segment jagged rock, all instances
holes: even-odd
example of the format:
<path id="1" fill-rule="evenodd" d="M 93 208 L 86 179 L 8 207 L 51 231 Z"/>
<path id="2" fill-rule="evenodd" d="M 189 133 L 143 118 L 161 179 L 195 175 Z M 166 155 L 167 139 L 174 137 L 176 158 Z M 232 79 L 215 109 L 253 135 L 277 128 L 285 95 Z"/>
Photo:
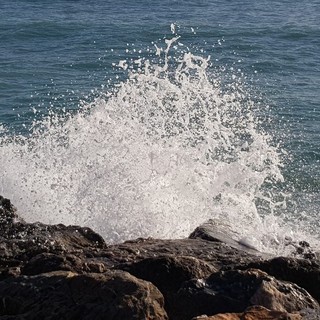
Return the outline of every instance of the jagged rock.
<path id="1" fill-rule="evenodd" d="M 103 238 L 90 229 L 77 226 L 49 225 L 38 223 L 27 223 L 18 217 L 16 212 L 10 201 L 0 196 L 0 320 L 60 319 L 167 319 L 166 311 L 173 320 L 188 319 L 203 314 L 213 315 L 217 313 L 240 313 L 253 304 L 259 304 L 283 313 L 304 309 L 309 315 L 317 312 L 318 304 L 306 291 L 293 284 L 277 280 L 264 272 L 250 268 L 261 269 L 281 280 L 289 280 L 305 288 L 319 300 L 319 260 L 313 256 L 311 260 L 292 258 L 280 258 L 274 259 L 242 244 L 232 234 L 225 232 L 217 224 L 208 237 L 208 230 L 198 229 L 187 239 L 167 240 L 151 239 L 137 239 L 120 244 L 106 245 Z M 305 244 L 300 244 L 305 246 L 304 255 L 310 248 Z M 163 308 L 163 295 L 166 303 Z"/>
<path id="2" fill-rule="evenodd" d="M 251 246 L 247 243 L 241 241 L 242 236 L 234 230 L 231 226 L 220 220 L 209 219 L 208 221 L 202 224 L 195 229 L 189 236 L 190 239 L 197 239 L 197 238 L 215 242 L 221 242 L 225 243 L 234 248 L 239 250 L 248 252 L 254 255 L 257 255 L 265 257 L 271 256 L 261 252 L 260 252 L 253 246 Z"/>
<path id="3" fill-rule="evenodd" d="M 106 245 L 102 237 L 89 228 L 84 228 L 76 226 L 52 225 L 46 225 L 39 223 L 27 223 L 17 217 L 14 206 L 13 207 L 9 200 L 0 196 L 0 279 L 12 274 L 19 274 L 18 270 L 25 270 L 29 275 L 32 263 L 34 268 L 33 275 L 36 271 L 36 265 L 35 260 L 40 261 L 37 266 L 43 269 L 38 272 L 57 270 L 70 270 L 80 272 L 82 267 L 86 270 L 84 263 L 78 262 L 76 257 L 85 258 L 90 258 L 98 251 L 106 247 Z M 64 264 L 61 260 L 65 260 Z M 61 263 L 56 262 L 60 260 Z"/>
<path id="4" fill-rule="evenodd" d="M 176 308 L 175 303 L 175 295 L 184 282 L 196 278 L 203 278 L 208 276 L 212 273 L 216 271 L 214 267 L 203 261 L 189 256 L 178 256 L 166 255 L 161 257 L 147 258 L 138 262 L 121 266 L 118 267 L 127 271 L 139 278 L 152 282 L 160 290 L 164 296 L 166 309 L 170 318 Z"/>
<path id="5" fill-rule="evenodd" d="M 10 200 L 5 198 L 4 197 L 0 195 L 0 228 L 1 234 L 5 233 L 8 229 L 9 226 L 13 223 L 18 220 L 18 216 L 17 216 L 15 207 L 12 205 Z"/>
<path id="6" fill-rule="evenodd" d="M 148 258 L 160 257 L 165 255 L 184 256 L 190 256 L 208 263 L 218 270 L 222 269 L 226 270 L 231 269 L 235 266 L 247 265 L 249 263 L 255 261 L 263 261 L 262 257 L 249 253 L 245 251 L 236 249 L 222 242 L 213 242 L 201 239 L 184 239 L 166 240 L 149 238 L 147 239 L 139 239 L 125 242 L 121 244 L 112 245 L 103 250 L 103 254 L 100 251 L 99 255 L 105 257 L 110 264 L 112 261 L 112 266 L 115 267 L 124 263 L 133 263 Z"/>
<path id="7" fill-rule="evenodd" d="M 135 263 L 117 267 L 134 275 L 139 278 L 152 282 L 163 292 L 177 292 L 183 283 L 194 278 L 203 278 L 208 276 L 212 273 L 218 271 L 213 267 L 205 262 L 190 256 L 179 256 L 167 255 L 153 258 L 147 258 Z"/>
<path id="8" fill-rule="evenodd" d="M 105 269 L 103 263 L 99 268 L 98 264 L 94 264 L 89 262 L 74 255 L 68 254 L 64 255 L 60 255 L 48 253 L 43 253 L 34 257 L 29 261 L 25 264 L 21 271 L 22 274 L 27 275 L 33 275 L 55 271 L 61 270 L 66 271 L 71 271 L 79 273 L 88 272 L 102 273 Z"/>
<path id="9" fill-rule="evenodd" d="M 199 316 L 192 319 L 193 320 L 298 320 L 302 319 L 302 315 L 295 313 L 296 314 L 279 311 L 270 310 L 261 306 L 255 306 L 247 308 L 243 313 L 229 313 L 219 314 L 212 316 Z"/>
<path id="10" fill-rule="evenodd" d="M 293 242 L 295 241 L 290 241 L 291 245 L 294 249 L 291 254 L 293 256 L 298 258 L 311 259 L 319 259 L 320 255 L 320 253 L 316 251 L 312 248 L 311 247 L 309 243 L 305 241 Z"/>
<path id="11" fill-rule="evenodd" d="M 126 272 L 108 270 L 108 272 L 101 274 L 80 275 L 72 272 L 62 271 L 47 273 L 34 276 L 24 276 L 3 280 L 0 287 L 0 319 L 21 319 L 36 320 L 40 319 L 53 320 L 68 319 L 97 320 L 102 319 L 107 320 L 111 319 L 118 320 L 147 319 L 164 320 L 168 319 L 163 306 L 163 296 L 155 286 L 148 282 L 138 279 Z"/>
<path id="12" fill-rule="evenodd" d="M 320 318 L 320 309 L 314 309 L 306 308 L 308 309 L 301 310 L 299 313 L 302 317 L 303 320 L 319 320 Z"/>
<path id="13" fill-rule="evenodd" d="M 217 242 L 222 242 L 227 244 L 234 248 L 254 254 L 261 256 L 265 259 L 272 258 L 272 255 L 261 252 L 251 243 L 247 241 L 246 237 L 237 232 L 229 225 L 225 221 L 212 219 L 209 219 L 208 221 L 202 224 L 195 229 L 189 236 L 189 238 L 194 239 L 198 238 L 210 241 Z M 291 251 L 291 255 L 292 257 L 308 259 L 320 259 L 320 252 L 315 251 L 310 245 L 307 241 L 294 241 L 289 237 L 285 237 L 283 240 L 283 246 L 288 247 L 288 251 Z M 274 239 L 272 235 L 270 235 L 270 240 L 275 242 L 279 240 Z"/>
<path id="14" fill-rule="evenodd" d="M 301 287 L 306 289 L 312 296 L 320 302 L 320 260 L 298 259 L 286 257 L 278 257 L 273 259 L 259 262 L 257 261 L 249 264 L 244 268 L 256 268 L 260 269 L 277 278 L 277 279 L 294 282 Z"/>
<path id="15" fill-rule="evenodd" d="M 200 239 L 161 240 L 155 239 L 139 239 L 115 245 L 107 246 L 102 238 L 91 229 L 75 226 L 53 225 L 46 225 L 39 223 L 27 223 L 19 219 L 10 201 L 0 197 L 0 278 L 13 272 L 13 268 L 18 268 L 30 274 L 30 266 L 38 261 L 37 265 L 42 267 L 38 271 L 52 271 L 60 269 L 81 272 L 82 264 L 76 263 L 74 258 L 68 260 L 67 255 L 86 260 L 91 259 L 94 265 L 101 264 L 103 268 L 116 267 L 127 262 L 137 262 L 147 258 L 168 255 L 191 256 L 197 259 L 204 261 L 218 269 L 229 269 L 236 265 L 245 265 L 253 261 L 260 261 L 261 258 L 248 252 L 233 248 L 229 245 L 221 242 L 213 242 Z"/>
<path id="16" fill-rule="evenodd" d="M 243 271 L 238 270 L 230 271 L 223 271 L 213 274 L 205 280 L 198 279 L 192 280 L 184 284 L 178 293 L 174 318 L 177 319 L 188 319 L 203 314 L 213 315 L 219 313 L 233 312 L 232 313 L 242 312 L 248 307 L 254 305 L 261 305 L 272 310 L 287 312 L 292 312 L 308 308 L 315 309 L 319 308 L 319 304 L 310 295 L 307 291 L 292 283 L 280 281 L 262 271 L 255 269 L 251 269 Z"/>

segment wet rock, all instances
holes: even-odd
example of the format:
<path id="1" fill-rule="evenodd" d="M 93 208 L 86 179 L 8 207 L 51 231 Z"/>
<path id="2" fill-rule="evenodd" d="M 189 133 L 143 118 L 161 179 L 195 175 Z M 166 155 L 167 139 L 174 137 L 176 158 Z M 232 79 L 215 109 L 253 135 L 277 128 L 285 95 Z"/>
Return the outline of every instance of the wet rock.
<path id="1" fill-rule="evenodd" d="M 242 236 L 234 230 L 231 226 L 220 220 L 209 219 L 208 221 L 202 224 L 195 229 L 189 236 L 190 239 L 202 239 L 214 242 L 222 242 L 227 244 L 233 248 L 243 251 L 248 252 L 254 255 L 257 255 L 266 257 L 270 255 L 268 255 L 258 251 L 255 247 L 241 240 Z"/>
<path id="2" fill-rule="evenodd" d="M 6 275 L 12 273 L 12 268 L 19 268 L 26 271 L 29 275 L 31 269 L 30 267 L 33 262 L 34 272 L 40 267 L 44 270 L 37 271 L 70 270 L 80 272 L 80 266 L 84 264 L 76 261 L 76 257 L 83 259 L 93 257 L 94 254 L 106 247 L 106 245 L 102 237 L 89 228 L 84 228 L 76 226 L 52 225 L 46 225 L 39 223 L 27 223 L 18 217 L 14 208 L 9 200 L 0 196 L 0 279 Z M 36 264 L 35 260 L 40 261 Z"/>
<path id="3" fill-rule="evenodd" d="M 247 308 L 243 313 L 229 313 L 219 314 L 212 316 L 201 316 L 193 318 L 192 320 L 298 320 L 303 319 L 301 315 L 297 313 L 289 313 L 280 311 L 270 310 L 261 306 L 255 306 Z"/>
<path id="4" fill-rule="evenodd" d="M 304 241 L 299 241 L 298 243 L 294 243 L 294 241 L 292 244 L 295 249 L 292 253 L 292 256 L 296 256 L 299 258 L 309 259 L 313 259 L 318 258 L 319 253 L 313 250 L 308 242 Z"/>
<path id="5" fill-rule="evenodd" d="M 195 279 L 185 283 L 179 291 L 176 303 L 176 310 L 175 319 L 188 319 L 203 314 L 213 315 L 219 313 L 237 313 L 242 312 L 248 307 L 254 305 L 260 305 L 272 310 L 280 311 L 289 313 L 307 308 L 318 309 L 320 305 L 310 295 L 307 291 L 292 283 L 280 281 L 262 271 L 255 269 L 250 269 L 243 271 L 238 270 L 230 271 L 223 271 L 213 274 L 206 279 Z"/>
<path id="6" fill-rule="evenodd" d="M 132 263 L 140 261 L 144 259 L 159 257 L 166 255 L 181 256 L 186 256 L 193 257 L 208 263 L 218 270 L 222 269 L 225 270 L 231 269 L 237 266 L 246 265 L 251 262 L 256 261 L 263 261 L 262 257 L 250 253 L 242 250 L 236 249 L 227 244 L 220 242 L 213 242 L 201 239 L 186 239 L 166 240 L 149 238 L 147 239 L 139 239 L 125 242 L 121 244 L 112 245 L 103 250 L 103 252 L 98 255 L 105 257 L 115 268 L 124 263 Z"/>
<path id="7" fill-rule="evenodd" d="M 77 226 L 49 225 L 38 223 L 27 223 L 19 218 L 10 201 L 0 196 L 0 319 L 138 319 L 164 319 L 183 320 L 204 314 L 212 315 L 220 313 L 241 314 L 243 318 L 251 316 L 247 308 L 255 304 L 263 306 L 280 316 L 304 309 L 302 315 L 318 314 L 318 304 L 307 292 L 319 300 L 319 261 L 316 256 L 309 259 L 285 258 L 272 258 L 242 244 L 237 240 L 240 236 L 229 232 L 228 226 L 210 225 L 203 225 L 196 229 L 188 239 L 167 240 L 153 239 L 138 239 L 119 244 L 106 245 L 102 237 L 90 229 Z M 300 243 L 298 248 L 303 247 L 306 255 L 309 248 L 306 243 Z M 295 283 L 284 282 L 280 280 L 287 280 Z M 271 315 L 264 310 L 266 317 Z"/>
<path id="8" fill-rule="evenodd" d="M 85 319 L 89 320 L 96 319 L 124 319 L 152 319 L 163 320 L 168 319 L 163 306 L 163 297 L 157 288 L 150 283 L 136 278 L 128 273 L 121 271 L 109 271 L 103 274 L 80 275 L 75 273 L 63 271 L 54 272 L 32 276 L 22 276 L 2 281 L 0 288 L 0 319 L 26 319 L 31 320 L 46 319 L 50 320 L 71 319 Z"/>
<path id="9" fill-rule="evenodd" d="M 166 255 L 153 258 L 147 258 L 135 263 L 123 265 L 118 267 L 134 275 L 139 278 L 149 281 L 155 284 L 161 291 L 165 293 L 178 291 L 183 283 L 194 278 L 203 278 L 208 276 L 217 270 L 214 267 L 203 261 L 189 256 L 180 256 Z"/>
<path id="10" fill-rule="evenodd" d="M 70 271 L 80 273 L 103 273 L 106 269 L 105 265 L 98 260 L 78 257 L 74 255 L 70 254 L 63 255 L 59 255 L 48 253 L 43 253 L 34 257 L 29 261 L 25 263 L 25 264 L 21 271 L 21 274 L 26 275 L 33 275 L 55 271 L 61 270 L 66 271 Z"/>
<path id="11" fill-rule="evenodd" d="M 178 291 L 184 282 L 188 281 L 195 278 L 197 279 L 209 276 L 212 273 L 216 271 L 214 267 L 203 261 L 189 256 L 179 256 L 168 255 L 152 258 L 147 258 L 135 263 L 118 266 L 139 278 L 152 282 L 160 290 L 164 296 L 166 309 L 170 318 L 172 313 L 174 315 L 176 307 L 175 302 L 175 297 Z"/>
<path id="12" fill-rule="evenodd" d="M 320 303 L 320 260 L 299 259 L 287 257 L 278 257 L 273 259 L 257 262 L 253 262 L 247 265 L 245 268 L 256 268 L 260 269 L 277 278 L 277 279 L 294 282 L 301 287 L 305 289 Z"/>
<path id="13" fill-rule="evenodd" d="M 68 254 L 64 256 L 65 255 L 60 255 L 49 253 L 42 253 L 32 258 L 28 261 L 27 261 L 22 270 L 22 274 L 27 275 L 35 275 L 48 272 L 61 270 L 66 271 L 80 272 L 84 270 L 84 265 L 83 260 L 73 255 Z"/>
<path id="14" fill-rule="evenodd" d="M 234 248 L 244 251 L 249 252 L 252 254 L 261 256 L 265 259 L 272 258 L 273 255 L 264 253 L 259 251 L 252 243 L 245 238 L 241 234 L 237 232 L 229 225 L 223 221 L 214 219 L 210 219 L 204 223 L 199 226 L 190 234 L 189 238 L 194 239 L 198 238 L 214 242 L 222 242 L 227 244 Z M 285 237 L 283 243 L 284 247 L 288 247 L 288 252 L 290 252 L 292 257 L 308 259 L 320 259 L 320 253 L 313 248 L 311 248 L 310 244 L 306 241 L 295 241 L 289 237 Z M 277 243 L 278 239 L 273 239 L 273 236 L 271 235 L 269 240 Z"/>
<path id="15" fill-rule="evenodd" d="M 18 218 L 15 207 L 12 205 L 10 200 L 5 198 L 4 197 L 0 195 L 0 227 L 1 235 L 5 233 L 12 223 L 19 220 L 22 221 L 22 220 Z"/>

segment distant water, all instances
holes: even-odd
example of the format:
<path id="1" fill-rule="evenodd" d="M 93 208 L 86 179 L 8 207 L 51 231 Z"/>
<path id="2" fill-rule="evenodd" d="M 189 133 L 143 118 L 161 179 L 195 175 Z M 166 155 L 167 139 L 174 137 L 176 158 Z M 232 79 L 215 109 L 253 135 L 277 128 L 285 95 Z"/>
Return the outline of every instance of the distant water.
<path id="1" fill-rule="evenodd" d="M 262 250 L 277 253 L 285 253 L 284 238 L 304 239 L 319 247 L 320 170 L 320 13 L 318 1 L 234 1 L 146 1 L 61 0 L 53 1 L 3 0 L 0 4 L 0 194 L 9 197 L 28 221 L 88 225 L 102 234 L 108 242 L 116 242 L 141 236 L 167 237 L 186 237 L 196 226 L 211 218 L 226 222 L 248 242 Z"/>

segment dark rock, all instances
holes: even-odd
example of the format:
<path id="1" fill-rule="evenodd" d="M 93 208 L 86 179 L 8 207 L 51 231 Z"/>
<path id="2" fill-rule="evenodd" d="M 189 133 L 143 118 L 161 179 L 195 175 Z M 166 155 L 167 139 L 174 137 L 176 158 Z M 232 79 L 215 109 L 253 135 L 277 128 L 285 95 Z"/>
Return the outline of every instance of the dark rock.
<path id="1" fill-rule="evenodd" d="M 285 246 L 290 248 L 291 250 L 290 256 L 293 257 L 307 259 L 318 259 L 319 261 L 320 256 L 320 252 L 316 251 L 314 247 L 313 249 L 310 244 L 306 241 L 295 241 L 290 237 L 285 237 L 284 242 Z"/>
<path id="2" fill-rule="evenodd" d="M 253 269 L 242 271 L 238 270 L 230 271 L 223 271 L 213 274 L 205 280 L 199 279 L 195 279 L 185 283 L 179 291 L 176 302 L 174 319 L 188 319 L 203 314 L 213 315 L 219 313 L 225 313 L 229 312 L 236 313 L 242 312 L 248 307 L 254 305 L 260 305 L 272 310 L 287 312 L 292 312 L 301 310 L 306 308 L 319 309 L 319 304 L 310 295 L 307 291 L 292 283 L 280 281 L 259 270 Z"/>
<path id="3" fill-rule="evenodd" d="M 205 262 L 195 258 L 186 256 L 179 256 L 168 255 L 164 256 L 152 258 L 147 258 L 132 264 L 128 264 L 118 267 L 129 272 L 137 277 L 152 282 L 161 291 L 164 296 L 166 309 L 170 319 L 172 314 L 175 314 L 176 305 L 175 304 L 175 297 L 178 291 L 184 282 L 188 281 L 195 278 L 203 278 L 208 276 L 212 273 L 216 271 L 212 266 Z"/>
<path id="4" fill-rule="evenodd" d="M 168 255 L 152 258 L 147 258 L 135 263 L 123 265 L 118 267 L 134 275 L 139 278 L 149 281 L 156 285 L 161 291 L 165 293 L 178 291 L 183 283 L 194 278 L 203 278 L 208 276 L 212 273 L 216 271 L 212 266 L 205 262 L 190 256 L 179 256 Z"/>
<path id="5" fill-rule="evenodd" d="M 187 319 L 204 314 L 213 315 L 217 313 L 241 313 L 245 320 L 251 314 L 245 311 L 247 307 L 258 304 L 277 312 L 282 315 L 303 309 L 306 315 L 317 314 L 318 303 L 304 290 L 292 283 L 281 281 L 285 280 L 293 282 L 306 289 L 316 298 L 320 298 L 319 261 L 316 256 L 310 256 L 310 246 L 305 241 L 293 245 L 296 258 L 273 258 L 243 244 L 228 226 L 210 222 L 199 227 L 186 239 L 171 240 L 147 239 L 139 239 L 113 245 L 106 245 L 102 237 L 90 229 L 77 226 L 49 225 L 38 223 L 27 223 L 19 218 L 10 201 L 0 196 L 0 320 L 58 319 L 167 319 L 166 311 L 173 320 Z M 310 259 L 297 259 L 298 255 L 307 258 L 308 254 Z"/>
<path id="6" fill-rule="evenodd" d="M 305 289 L 320 303 L 320 260 L 299 259 L 286 257 L 278 257 L 273 259 L 264 261 L 250 263 L 244 268 L 256 268 L 260 269 L 277 278 L 278 279 L 293 282 L 297 284 L 301 287 Z"/>
<path id="7" fill-rule="evenodd" d="M 61 270 L 66 271 L 81 272 L 84 268 L 83 260 L 73 255 L 68 254 L 64 256 L 65 255 L 58 255 L 50 253 L 42 253 L 32 258 L 28 261 L 27 261 L 22 270 L 22 274 L 27 275 L 35 275 L 48 272 Z"/>
<path id="8" fill-rule="evenodd" d="M 0 195 L 0 230 L 2 235 L 5 232 L 9 225 L 13 223 L 18 220 L 18 216 L 17 216 L 15 207 L 12 205 L 10 200 L 5 198 Z"/>
<path id="9" fill-rule="evenodd" d="M 270 310 L 261 306 L 254 306 L 248 308 L 242 313 L 229 313 L 219 314 L 212 316 L 201 316 L 191 319 L 194 320 L 301 320 L 302 316 L 297 313 L 289 313 L 280 311 Z"/>
<path id="10" fill-rule="evenodd" d="M 15 209 L 8 200 L 0 196 L 0 279 L 12 274 L 12 268 L 19 268 L 29 274 L 34 267 L 33 275 L 37 272 L 60 270 L 69 270 L 79 272 L 84 268 L 85 269 L 84 263 L 78 262 L 76 257 L 83 259 L 88 259 L 96 253 L 106 247 L 105 243 L 102 237 L 89 228 L 84 228 L 76 226 L 52 225 L 46 225 L 39 223 L 27 223 L 17 217 Z"/>
<path id="11" fill-rule="evenodd" d="M 75 273 L 63 271 L 47 273 L 34 276 L 21 276 L 17 278 L 2 281 L 0 288 L 0 318 L 4 319 L 9 316 L 14 316 L 10 319 L 24 319 L 33 320 L 44 319 L 57 320 L 64 319 L 68 320 L 77 319 L 97 320 L 102 319 L 124 319 L 150 319 L 163 320 L 168 319 L 163 306 L 163 297 L 157 288 L 150 283 L 136 278 L 128 273 L 121 271 L 109 271 L 103 274 L 80 275 Z"/>
<path id="12" fill-rule="evenodd" d="M 96 273 L 103 273 L 106 269 L 103 263 L 99 262 L 99 260 L 88 259 L 86 258 L 81 258 L 71 254 L 62 255 L 58 255 L 49 253 L 43 253 L 34 257 L 29 261 L 25 264 L 21 271 L 22 274 L 27 275 L 34 275 L 44 273 L 61 270 L 66 271 L 71 271 L 79 273 L 89 272 Z"/>
<path id="13" fill-rule="evenodd" d="M 117 268 L 117 266 L 126 263 L 132 263 L 140 261 L 147 258 L 151 258 L 160 257 L 165 255 L 184 256 L 193 257 L 208 263 L 218 270 L 222 269 L 226 270 L 234 268 L 235 266 L 246 265 L 251 262 L 256 261 L 263 261 L 262 257 L 242 250 L 236 249 L 222 242 L 213 242 L 201 239 L 187 239 L 165 240 L 148 238 L 150 239 L 139 239 L 109 246 L 101 252 L 99 252 L 100 257 L 105 257 L 110 264 L 111 262 L 113 267 Z"/>

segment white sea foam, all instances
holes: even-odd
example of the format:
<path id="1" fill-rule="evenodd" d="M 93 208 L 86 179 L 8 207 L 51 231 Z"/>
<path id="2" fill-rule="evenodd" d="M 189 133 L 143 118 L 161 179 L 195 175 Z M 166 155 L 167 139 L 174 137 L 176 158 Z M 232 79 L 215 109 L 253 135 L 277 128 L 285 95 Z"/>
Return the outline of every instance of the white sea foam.
<path id="1" fill-rule="evenodd" d="M 227 221 L 241 236 L 243 241 L 261 250 L 274 252 L 283 248 L 273 239 L 282 239 L 286 235 L 300 237 L 271 213 L 263 218 L 257 211 L 255 201 L 265 180 L 273 181 L 282 180 L 278 150 L 270 144 L 268 135 L 258 130 L 254 111 L 255 107 L 240 82 L 235 80 L 229 90 L 222 90 L 221 78 L 208 70 L 209 58 L 186 52 L 181 56 L 169 56 L 170 48 L 180 37 L 166 40 L 167 48 L 155 52 L 164 59 L 157 63 L 144 59 L 139 59 L 139 69 L 130 71 L 127 79 L 111 92 L 104 93 L 92 103 L 87 105 L 76 115 L 62 119 L 55 114 L 35 124 L 30 137 L 6 136 L 2 138 L 0 152 L 1 169 L 0 194 L 10 198 L 26 220 L 50 223 L 81 224 L 91 227 L 102 234 L 108 242 L 117 242 L 138 237 L 149 236 L 167 238 L 185 237 L 198 225 L 211 218 Z M 120 61 L 119 67 L 127 67 L 127 61 Z"/>

